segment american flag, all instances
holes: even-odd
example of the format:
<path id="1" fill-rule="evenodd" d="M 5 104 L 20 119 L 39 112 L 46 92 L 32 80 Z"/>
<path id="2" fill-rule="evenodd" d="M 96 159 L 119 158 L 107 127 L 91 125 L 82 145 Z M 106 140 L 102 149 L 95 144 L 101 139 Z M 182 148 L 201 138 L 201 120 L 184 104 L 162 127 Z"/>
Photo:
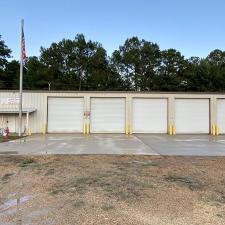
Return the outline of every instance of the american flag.
<path id="1" fill-rule="evenodd" d="M 26 60 L 26 55 L 25 42 L 24 30 L 22 28 L 22 61 L 24 65 Z"/>

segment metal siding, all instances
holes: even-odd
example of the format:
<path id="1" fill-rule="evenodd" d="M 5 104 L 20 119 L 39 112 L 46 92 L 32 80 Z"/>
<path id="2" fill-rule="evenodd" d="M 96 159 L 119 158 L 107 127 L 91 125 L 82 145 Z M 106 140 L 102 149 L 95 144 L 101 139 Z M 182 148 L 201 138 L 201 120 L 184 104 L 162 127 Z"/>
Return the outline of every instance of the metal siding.
<path id="1" fill-rule="evenodd" d="M 225 99 L 225 94 L 213 93 L 173 93 L 153 92 L 146 93 L 140 92 L 66 92 L 30 91 L 24 91 L 24 96 L 28 96 L 23 99 L 23 107 L 27 106 L 28 107 L 34 106 L 37 110 L 37 112 L 30 114 L 30 125 L 33 133 L 41 133 L 44 127 L 47 123 L 47 96 L 62 96 L 69 97 L 67 96 L 76 97 L 84 97 L 85 99 L 106 97 L 113 98 L 125 98 L 129 99 L 129 104 L 127 101 L 127 124 L 132 125 L 132 104 L 130 99 L 135 98 L 169 98 L 168 111 L 168 124 L 175 124 L 175 99 L 184 99 L 188 98 L 195 99 L 215 99 L 216 102 L 218 98 L 219 99 Z M 7 98 L 18 97 L 18 91 L 6 91 L 0 90 L 0 103 L 3 98 Z M 215 124 L 217 120 L 217 106 L 213 104 L 211 107 L 211 120 Z M 4 105 L 0 104 L 0 108 L 18 108 L 18 105 Z M 85 101 L 86 107 L 85 111 L 90 109 L 90 103 Z M 16 115 L 16 126 L 18 122 L 17 119 L 18 118 Z"/>

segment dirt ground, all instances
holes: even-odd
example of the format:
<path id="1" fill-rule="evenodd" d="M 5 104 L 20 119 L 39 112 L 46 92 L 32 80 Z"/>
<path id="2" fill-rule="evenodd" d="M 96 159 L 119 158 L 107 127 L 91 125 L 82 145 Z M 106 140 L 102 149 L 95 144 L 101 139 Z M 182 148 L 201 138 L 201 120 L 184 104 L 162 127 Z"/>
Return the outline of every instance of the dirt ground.
<path id="1" fill-rule="evenodd" d="M 83 156 L 60 155 L 56 156 L 37 156 L 33 157 L 13 156 L 0 156 L 0 225 L 38 225 L 62 225 L 66 224 L 75 225 L 91 224 L 109 225 L 113 224 L 122 225 L 203 225 L 225 225 L 225 157 L 172 157 L 150 156 L 120 156 L 90 155 Z"/>

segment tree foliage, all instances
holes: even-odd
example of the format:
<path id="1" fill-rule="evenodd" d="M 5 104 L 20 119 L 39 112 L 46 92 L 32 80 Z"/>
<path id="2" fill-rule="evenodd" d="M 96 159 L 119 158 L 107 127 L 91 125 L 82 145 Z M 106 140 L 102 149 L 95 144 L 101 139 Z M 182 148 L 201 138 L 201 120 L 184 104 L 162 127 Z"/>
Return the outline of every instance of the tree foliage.
<path id="1" fill-rule="evenodd" d="M 114 51 L 112 55 L 112 62 L 114 70 L 118 73 L 123 80 L 125 84 L 126 90 L 136 90 L 134 91 L 150 90 L 153 83 L 154 76 L 156 76 L 158 68 L 160 64 L 161 54 L 158 45 L 144 40 L 140 40 L 136 37 L 126 40 L 124 45 L 119 47 L 119 50 Z"/>
<path id="2" fill-rule="evenodd" d="M 74 39 L 64 39 L 57 43 L 53 43 L 47 48 L 41 47 L 39 57 L 33 56 L 27 58 L 24 70 L 24 89 L 33 89 L 46 90 L 51 84 L 51 90 L 76 90 L 81 91 L 85 90 L 106 91 L 115 91 L 113 90 L 124 91 L 199 91 L 203 92 L 210 91 L 225 91 L 225 51 L 217 49 L 213 51 L 205 58 L 193 57 L 186 59 L 180 52 L 175 49 L 160 50 L 158 44 L 134 37 L 127 39 L 123 45 L 113 52 L 111 57 L 108 57 L 106 51 L 100 43 L 85 39 L 84 34 L 77 34 Z M 19 83 L 19 62 L 15 60 L 10 61 L 8 60 L 11 56 L 11 51 L 0 37 L 0 89 L 18 89 Z"/>
<path id="3" fill-rule="evenodd" d="M 0 34 L 0 89 L 2 88 L 6 88 L 7 86 L 6 81 L 7 83 L 7 80 L 5 76 L 5 70 L 8 63 L 7 58 L 9 58 L 11 53 L 11 50 L 6 46 L 4 41 L 2 39 Z"/>

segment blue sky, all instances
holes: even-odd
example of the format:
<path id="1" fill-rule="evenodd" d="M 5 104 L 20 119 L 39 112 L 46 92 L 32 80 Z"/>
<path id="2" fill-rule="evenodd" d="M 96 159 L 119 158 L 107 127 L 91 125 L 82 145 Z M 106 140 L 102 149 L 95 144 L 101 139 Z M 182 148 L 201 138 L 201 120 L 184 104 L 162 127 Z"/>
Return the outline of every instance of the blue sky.
<path id="1" fill-rule="evenodd" d="M 83 33 L 87 39 L 100 42 L 107 51 L 109 55 L 116 49 L 123 44 L 126 38 L 136 36 L 154 42 L 158 43 L 161 49 L 174 48 L 180 50 L 185 57 L 196 56 L 203 57 L 207 56 L 210 51 L 217 48 L 225 50 L 225 0 L 88 0 L 7 0 L 1 1 L 0 10 L 0 33 L 8 46 L 13 50 L 13 57 L 19 59 L 20 27 L 20 22 L 21 18 L 25 18 L 25 32 L 27 56 L 39 55 L 40 46 L 48 47 L 53 42 L 59 41 L 63 38 L 74 38 L 77 33 Z"/>

